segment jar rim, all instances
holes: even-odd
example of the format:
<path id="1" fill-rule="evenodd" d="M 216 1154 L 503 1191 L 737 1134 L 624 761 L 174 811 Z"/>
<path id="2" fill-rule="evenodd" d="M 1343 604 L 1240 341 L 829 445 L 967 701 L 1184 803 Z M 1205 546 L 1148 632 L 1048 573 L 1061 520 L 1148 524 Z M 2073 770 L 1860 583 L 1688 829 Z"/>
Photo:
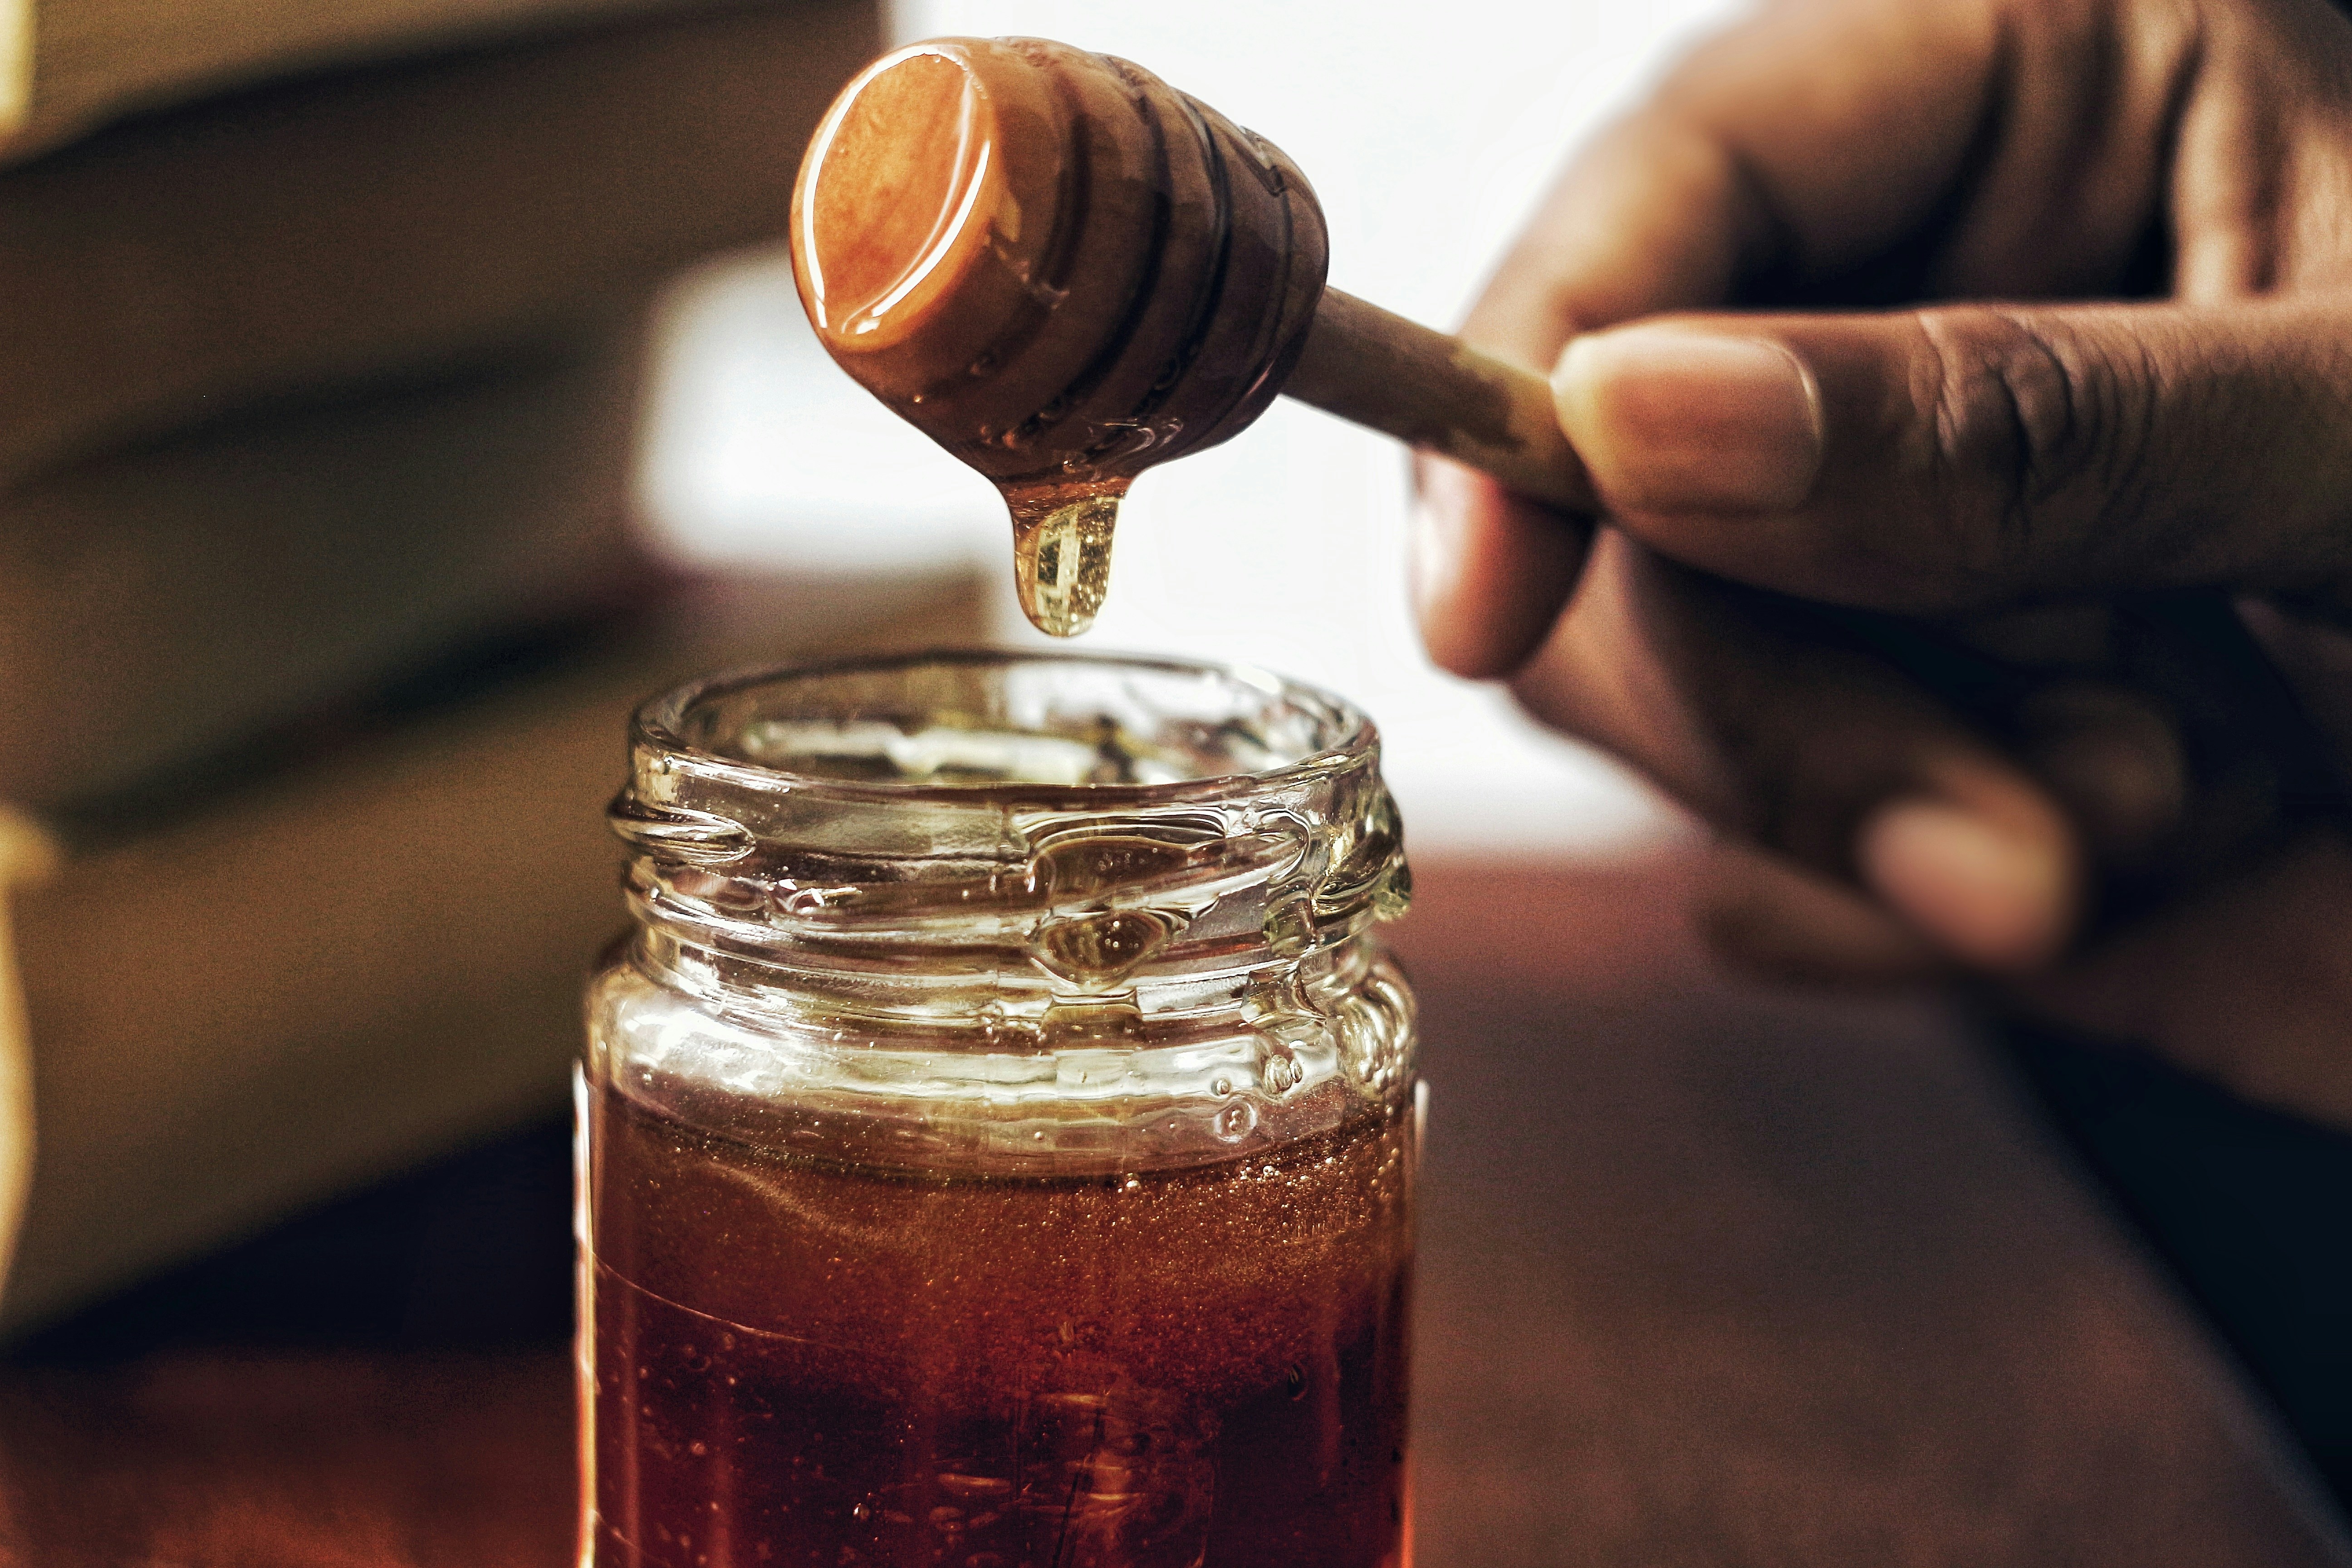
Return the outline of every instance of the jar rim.
<path id="1" fill-rule="evenodd" d="M 929 799 L 977 805 L 1031 802 L 1082 792 L 1087 800 L 1108 806 L 1147 806 L 1234 794 L 1237 787 L 1276 787 L 1358 764 L 1378 750 L 1378 728 L 1359 707 L 1326 690 L 1250 664 L 1122 653 L 1047 649 L 939 647 L 726 670 L 684 683 L 641 704 L 632 718 L 633 748 L 691 760 L 695 772 L 706 777 L 732 777 L 747 786 L 814 791 L 846 799 L 912 802 Z M 1067 783 L 1044 779 L 854 778 L 782 766 L 719 750 L 694 738 L 692 716 L 718 701 L 769 687 L 832 677 L 909 671 L 928 666 L 975 668 L 1055 664 L 1179 677 L 1218 679 L 1306 715 L 1315 722 L 1321 745 L 1269 767 L 1242 768 L 1162 781 Z"/>

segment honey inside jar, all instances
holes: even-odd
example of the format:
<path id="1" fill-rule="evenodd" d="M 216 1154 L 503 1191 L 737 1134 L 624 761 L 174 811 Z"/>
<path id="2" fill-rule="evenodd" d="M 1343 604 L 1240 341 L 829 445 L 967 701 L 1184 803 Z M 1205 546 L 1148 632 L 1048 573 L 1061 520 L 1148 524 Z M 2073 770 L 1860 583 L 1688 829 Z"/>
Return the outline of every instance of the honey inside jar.
<path id="1" fill-rule="evenodd" d="M 1272 1154 L 1180 1170 L 1060 1178 L 928 1175 L 834 1162 L 707 1133 L 601 1086 L 591 1100 L 596 1426 L 601 1563 L 983 1563 L 1186 1568 L 1194 1563 L 1373 1565 L 1395 1561 L 1406 1502 L 1411 1111 L 1385 1109 Z"/>

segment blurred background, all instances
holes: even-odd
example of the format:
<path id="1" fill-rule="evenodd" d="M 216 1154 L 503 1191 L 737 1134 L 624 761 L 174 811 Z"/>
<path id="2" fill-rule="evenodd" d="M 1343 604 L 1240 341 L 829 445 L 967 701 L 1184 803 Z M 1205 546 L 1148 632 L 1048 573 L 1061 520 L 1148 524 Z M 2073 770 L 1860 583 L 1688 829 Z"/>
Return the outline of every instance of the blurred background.
<path id="1" fill-rule="evenodd" d="M 1434 26 L 1427 6 L 1381 0 L 1339 7 L 1209 0 L 1181 6 L 1088 5 L 1078 0 L 898 0 L 886 16 L 896 43 L 940 35 L 1045 36 L 1132 59 L 1284 147 L 1313 180 L 1330 225 L 1332 284 L 1423 322 L 1452 326 L 1570 147 L 1619 109 L 1687 41 L 1734 9 L 1728 0 L 1612 5 L 1466 0 Z M 1500 690 L 1449 679 L 1427 663 L 1411 625 L 1405 582 L 1406 459 L 1394 442 L 1280 400 L 1244 437 L 1146 477 L 1124 510 L 1109 602 L 1089 641 L 1103 647 L 1253 662 L 1334 689 L 1367 707 L 1387 734 L 1386 767 L 1419 850 L 1612 852 L 1669 832 L 1669 817 L 1622 768 L 1528 724 Z M 1041 642 L 1011 599 L 1007 523 L 992 489 L 892 416 L 829 363 L 806 325 L 782 258 L 757 256 L 711 268 L 677 291 L 665 314 L 640 496 L 661 549 L 702 566 L 782 565 L 856 574 L 917 563 L 974 564 L 992 586 L 987 634 L 996 641 Z"/>
<path id="2" fill-rule="evenodd" d="M 780 246 L 802 148 L 836 88 L 892 42 L 940 34 L 1038 34 L 1129 57 L 1284 146 L 1320 192 L 1338 286 L 1424 322 L 1453 323 L 1566 151 L 1728 7 L 1717 0 L 1633 6 L 1477 0 L 1433 18 L 1406 5 L 1143 7 L 994 0 L 383 0 L 327 9 L 292 0 L 0 0 L 0 886 L 14 886 L 0 999 L 0 1333 L 30 1328 L 286 1215 L 557 1112 L 577 1041 L 580 976 L 624 917 L 603 822 L 633 703 L 693 673 L 874 646 L 1038 641 L 1012 604 L 1008 522 L 992 490 L 867 396 L 818 351 Z M 1528 724 L 1503 692 L 1444 678 L 1423 659 L 1406 605 L 1406 454 L 1317 412 L 1279 404 L 1238 440 L 1146 477 L 1125 510 L 1108 605 L 1088 646 L 1250 662 L 1329 687 L 1372 712 L 1420 861 L 1610 860 L 1671 840 L 1678 820 L 1619 767 Z"/>

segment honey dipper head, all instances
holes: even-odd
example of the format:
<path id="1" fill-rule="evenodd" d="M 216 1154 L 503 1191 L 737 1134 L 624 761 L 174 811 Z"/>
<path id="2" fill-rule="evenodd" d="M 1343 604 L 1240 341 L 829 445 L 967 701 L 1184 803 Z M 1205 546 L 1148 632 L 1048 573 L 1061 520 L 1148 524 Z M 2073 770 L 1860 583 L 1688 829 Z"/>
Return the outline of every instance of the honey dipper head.
<path id="1" fill-rule="evenodd" d="M 1009 489 L 1119 487 L 1143 468 L 1234 434 L 1264 409 L 1294 363 L 1323 286 L 1328 247 L 1322 215 L 1305 179 L 1279 151 L 1130 63 L 1042 40 L 940 39 L 902 48 L 871 66 L 843 90 L 816 133 L 802 170 L 792 215 L 793 258 L 803 301 L 825 347 L 855 378 L 959 457 Z"/>

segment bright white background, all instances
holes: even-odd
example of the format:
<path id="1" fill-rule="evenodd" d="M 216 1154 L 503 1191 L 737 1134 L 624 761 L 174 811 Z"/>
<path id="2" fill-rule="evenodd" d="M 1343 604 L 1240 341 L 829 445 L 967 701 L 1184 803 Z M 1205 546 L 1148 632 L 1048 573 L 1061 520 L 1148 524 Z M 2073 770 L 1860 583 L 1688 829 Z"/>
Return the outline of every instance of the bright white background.
<path id="1" fill-rule="evenodd" d="M 1270 0 L 898 0 L 897 36 L 1034 34 L 1129 57 L 1288 151 L 1316 185 L 1330 225 L 1332 284 L 1419 320 L 1452 324 L 1568 149 L 1640 90 L 1680 47 L 1731 8 L 1728 0 L 1472 0 L 1283 4 Z M 1387 736 L 1386 767 L 1419 849 L 1607 853 L 1651 838 L 1666 820 L 1648 796 L 1605 760 L 1530 726 L 1499 692 L 1447 679 L 1428 666 L 1411 628 L 1404 587 L 1406 493 L 1402 449 L 1307 408 L 1283 401 L 1228 445 L 1147 474 L 1125 506 L 1108 605 L 1089 645 L 1254 662 L 1335 689 L 1371 710 Z M 994 491 L 853 385 L 817 349 L 782 263 L 768 258 L 720 267 L 690 285 L 672 311 L 643 484 L 647 512 L 672 549 L 688 559 L 862 574 L 917 563 L 982 561 L 1003 590 L 992 631 L 1002 641 L 1038 641 L 1010 600 L 1009 530 Z"/>

